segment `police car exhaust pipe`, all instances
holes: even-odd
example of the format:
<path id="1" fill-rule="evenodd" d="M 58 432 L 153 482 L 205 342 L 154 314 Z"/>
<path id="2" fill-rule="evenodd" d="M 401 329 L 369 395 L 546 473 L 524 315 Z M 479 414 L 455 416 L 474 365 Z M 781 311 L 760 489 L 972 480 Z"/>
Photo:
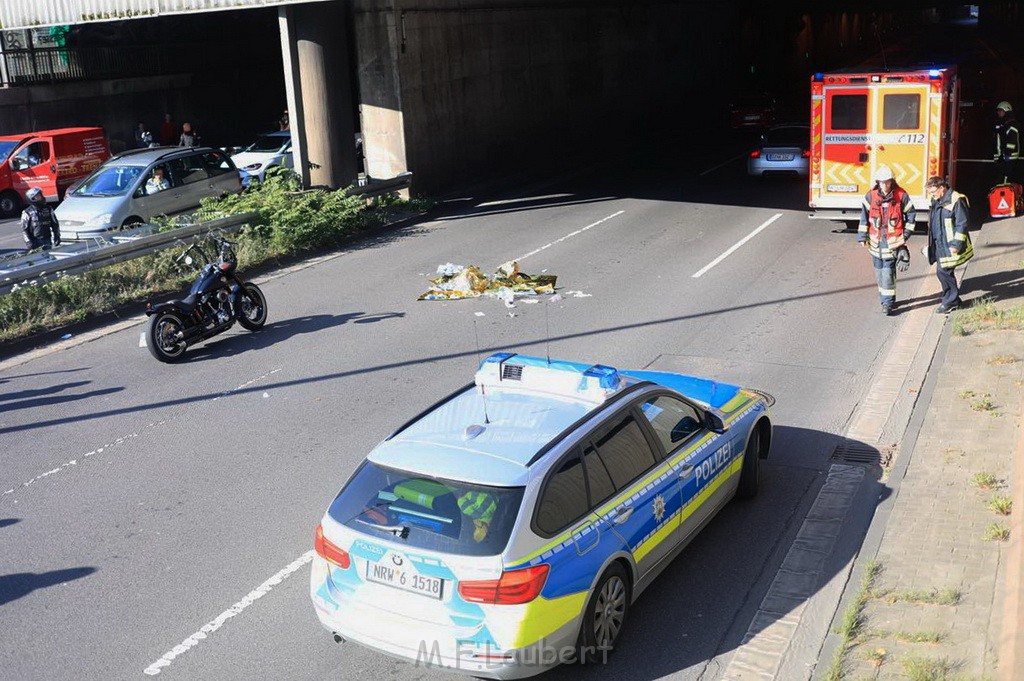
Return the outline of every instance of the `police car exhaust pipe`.
<path id="1" fill-rule="evenodd" d="M 333 632 L 333 638 L 335 642 L 340 644 L 346 642 L 345 638 L 339 634 L 335 632 Z"/>

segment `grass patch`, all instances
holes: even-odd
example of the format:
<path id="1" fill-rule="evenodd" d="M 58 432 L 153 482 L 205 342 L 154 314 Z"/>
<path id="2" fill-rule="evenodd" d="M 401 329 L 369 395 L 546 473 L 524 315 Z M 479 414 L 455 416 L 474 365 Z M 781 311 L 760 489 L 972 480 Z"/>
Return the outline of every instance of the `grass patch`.
<path id="1" fill-rule="evenodd" d="M 972 476 L 971 482 L 973 486 L 983 490 L 993 489 L 999 486 L 999 481 L 993 474 L 986 472 L 978 472 Z"/>
<path id="2" fill-rule="evenodd" d="M 853 601 L 844 612 L 842 620 L 836 632 L 842 640 L 824 676 L 826 681 L 839 681 L 843 674 L 845 654 L 851 642 L 861 634 L 864 623 L 863 609 L 872 592 L 875 580 L 881 571 L 881 564 L 876 561 L 872 560 L 866 564 L 859 590 Z"/>
<path id="3" fill-rule="evenodd" d="M 301 191 L 297 176 L 283 172 L 270 172 L 266 181 L 239 194 L 226 197 L 205 199 L 194 218 L 202 220 L 255 211 L 258 216 L 247 230 L 234 236 L 240 270 L 289 257 L 337 247 L 359 231 L 378 226 L 395 216 L 417 212 L 425 208 L 422 201 L 405 202 L 383 199 L 370 208 L 362 197 L 348 195 L 343 191 Z M 195 270 L 180 270 L 173 261 L 182 249 L 170 249 L 149 256 L 116 264 L 79 275 L 62 277 L 46 283 L 30 282 L 0 299 L 0 343 L 84 319 L 92 314 L 108 311 L 126 303 L 141 302 L 155 295 L 179 291 L 196 276 Z M 164 229 L 174 224 L 165 218 L 162 222 Z"/>
<path id="4" fill-rule="evenodd" d="M 998 523 L 993 523 L 986 528 L 984 539 L 987 541 L 1008 541 L 1010 534 L 1010 530 L 1005 526 Z"/>
<path id="5" fill-rule="evenodd" d="M 876 668 L 881 666 L 885 662 L 887 655 L 887 651 L 883 648 L 876 648 L 869 651 L 865 654 L 865 659 L 866 659 L 874 664 Z"/>
<path id="6" fill-rule="evenodd" d="M 1012 355 L 997 355 L 985 361 L 987 365 L 1010 365 L 1018 362 L 1020 359 Z"/>
<path id="7" fill-rule="evenodd" d="M 962 593 L 958 588 L 945 588 L 945 589 L 915 590 L 900 592 L 891 592 L 881 596 L 889 602 L 903 602 L 933 605 L 956 605 L 961 601 Z"/>
<path id="8" fill-rule="evenodd" d="M 1010 497 L 1003 495 L 994 495 L 988 505 L 991 510 L 1002 516 L 1007 516 L 1011 514 L 1012 510 L 1012 500 Z"/>
<path id="9" fill-rule="evenodd" d="M 973 398 L 977 396 L 977 393 L 973 390 L 966 389 L 968 390 L 962 390 L 957 394 L 961 399 L 968 400 Z"/>
<path id="10" fill-rule="evenodd" d="M 975 301 L 971 307 L 954 312 L 953 332 L 959 335 L 968 335 L 975 331 L 986 329 L 997 329 L 1024 330 L 1024 305 L 1017 305 L 1003 309 L 997 308 L 992 297 L 984 297 Z"/>
<path id="11" fill-rule="evenodd" d="M 987 412 L 994 416 L 997 415 L 995 405 L 991 400 L 991 395 L 987 393 L 971 401 L 970 405 L 972 410 L 982 412 Z"/>
<path id="12" fill-rule="evenodd" d="M 924 631 L 912 632 L 898 631 L 892 635 L 897 641 L 907 643 L 926 643 L 937 644 L 942 640 L 943 636 L 941 633 L 932 631 Z"/>
<path id="13" fill-rule="evenodd" d="M 901 662 L 905 675 L 912 681 L 944 681 L 952 678 L 951 676 L 962 664 L 945 658 L 927 658 L 911 657 Z"/>

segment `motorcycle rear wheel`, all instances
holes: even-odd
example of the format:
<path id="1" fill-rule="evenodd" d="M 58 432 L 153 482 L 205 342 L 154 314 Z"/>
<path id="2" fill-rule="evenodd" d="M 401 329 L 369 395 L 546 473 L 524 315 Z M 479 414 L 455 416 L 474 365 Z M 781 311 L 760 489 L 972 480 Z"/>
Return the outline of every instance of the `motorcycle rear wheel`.
<path id="1" fill-rule="evenodd" d="M 149 320 L 147 334 L 147 346 L 152 356 L 159 361 L 166 363 L 175 362 L 181 358 L 187 348 L 186 343 L 179 337 L 184 329 L 184 324 L 177 314 L 169 312 L 164 312 L 153 315 Z"/>
<path id="2" fill-rule="evenodd" d="M 238 320 L 241 326 L 250 331 L 256 331 L 263 327 L 267 318 L 267 305 L 265 297 L 261 290 L 255 283 L 244 283 L 239 294 L 239 303 Z"/>

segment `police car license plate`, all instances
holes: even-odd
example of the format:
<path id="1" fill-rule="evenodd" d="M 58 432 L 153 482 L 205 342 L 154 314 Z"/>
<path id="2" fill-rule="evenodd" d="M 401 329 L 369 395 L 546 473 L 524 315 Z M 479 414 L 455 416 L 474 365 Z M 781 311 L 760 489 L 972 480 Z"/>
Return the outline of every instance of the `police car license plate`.
<path id="1" fill-rule="evenodd" d="M 406 565 L 398 566 L 383 562 L 367 562 L 366 577 L 368 581 L 393 587 L 437 599 L 441 599 L 443 595 L 443 580 L 439 578 L 423 576 L 411 569 Z"/>
<path id="2" fill-rule="evenodd" d="M 767 159 L 770 161 L 791 161 L 793 158 L 793 154 L 772 153 L 767 154 Z"/>

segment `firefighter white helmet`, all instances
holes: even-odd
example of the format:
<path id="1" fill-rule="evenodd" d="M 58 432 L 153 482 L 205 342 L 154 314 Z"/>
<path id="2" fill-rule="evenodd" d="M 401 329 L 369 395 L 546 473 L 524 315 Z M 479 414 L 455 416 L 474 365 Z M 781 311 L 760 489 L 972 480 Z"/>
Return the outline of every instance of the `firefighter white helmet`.
<path id="1" fill-rule="evenodd" d="M 1007 101 L 1000 101 L 996 106 L 996 110 L 1001 110 L 1007 113 L 1013 111 L 1011 104 Z"/>
<path id="2" fill-rule="evenodd" d="M 40 202 L 45 200 L 42 190 L 38 187 L 31 187 L 26 193 L 26 198 L 31 202 Z"/>
<path id="3" fill-rule="evenodd" d="M 891 169 L 886 166 L 881 166 L 876 169 L 874 177 L 875 181 L 879 182 L 893 180 L 894 176 Z"/>

